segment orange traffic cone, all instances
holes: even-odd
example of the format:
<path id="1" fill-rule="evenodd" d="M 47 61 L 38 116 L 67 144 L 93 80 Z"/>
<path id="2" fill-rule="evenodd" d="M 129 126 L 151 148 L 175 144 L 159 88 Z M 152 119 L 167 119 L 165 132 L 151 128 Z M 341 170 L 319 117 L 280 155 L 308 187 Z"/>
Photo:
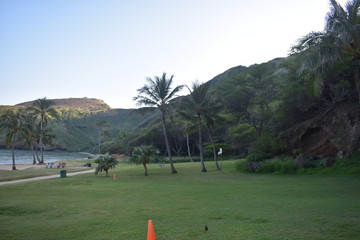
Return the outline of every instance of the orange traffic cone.
<path id="1" fill-rule="evenodd" d="M 116 180 L 117 178 L 115 174 L 114 175 L 113 179 Z"/>
<path id="2" fill-rule="evenodd" d="M 156 237 L 153 224 L 152 220 L 148 220 L 148 227 L 147 240 L 156 240 Z"/>

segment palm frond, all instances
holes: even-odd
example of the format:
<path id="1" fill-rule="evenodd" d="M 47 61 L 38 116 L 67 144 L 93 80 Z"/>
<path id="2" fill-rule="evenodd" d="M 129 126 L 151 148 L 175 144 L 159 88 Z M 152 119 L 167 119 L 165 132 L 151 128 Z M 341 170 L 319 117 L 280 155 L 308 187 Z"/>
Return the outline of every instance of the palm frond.
<path id="1" fill-rule="evenodd" d="M 182 90 L 183 86 L 184 85 L 179 85 L 173 89 L 164 100 L 167 101 L 168 101 L 174 98 L 177 93 Z"/>
<path id="2" fill-rule="evenodd" d="M 136 102 L 137 100 L 136 104 L 139 106 L 157 106 L 158 104 L 155 100 L 151 99 L 146 96 L 142 95 L 140 95 L 136 97 Z"/>

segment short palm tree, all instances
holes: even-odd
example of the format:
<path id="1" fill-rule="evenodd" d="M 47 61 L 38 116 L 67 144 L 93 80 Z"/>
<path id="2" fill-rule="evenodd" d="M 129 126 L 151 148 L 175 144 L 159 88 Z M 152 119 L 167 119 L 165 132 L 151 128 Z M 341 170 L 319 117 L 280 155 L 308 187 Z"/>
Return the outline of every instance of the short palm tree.
<path id="1" fill-rule="evenodd" d="M 108 153 L 107 153 L 103 156 L 101 156 L 94 161 L 94 162 L 98 164 L 98 165 L 95 170 L 95 174 L 99 174 L 97 173 L 100 172 L 105 171 L 106 173 L 106 177 L 108 177 L 108 171 L 113 168 L 118 164 L 118 160 L 114 157 L 112 156 Z"/>
<path id="2" fill-rule="evenodd" d="M 331 9 L 326 18 L 326 23 L 324 31 L 316 32 L 312 32 L 302 38 L 297 45 L 292 48 L 294 53 L 301 53 L 305 54 L 305 60 L 300 69 L 300 72 L 306 75 L 308 79 L 308 90 L 314 95 L 320 95 L 324 86 L 324 79 L 330 70 L 338 63 L 346 61 L 350 65 L 353 72 L 353 78 L 351 82 L 358 92 L 360 103 L 360 0 L 351 0 L 346 3 L 345 9 L 338 3 L 334 0 L 330 0 L 331 5 Z"/>
<path id="3" fill-rule="evenodd" d="M 16 170 L 15 155 L 15 143 L 26 138 L 28 134 L 28 130 L 25 124 L 25 116 L 23 112 L 19 110 L 20 111 L 14 112 L 10 110 L 6 112 L 1 116 L 0 117 L 0 132 L 2 131 L 6 131 L 6 146 L 11 147 L 12 153 L 12 170 Z"/>
<path id="4" fill-rule="evenodd" d="M 183 87 L 182 85 L 176 86 L 173 90 L 171 86 L 173 82 L 173 75 L 168 79 L 165 72 L 161 77 L 155 76 L 153 79 L 149 78 L 146 79 L 148 84 L 137 90 L 138 94 L 134 99 L 139 106 L 147 106 L 140 109 L 147 110 L 154 109 L 158 108 L 160 110 L 162 118 L 163 132 L 166 146 L 171 168 L 171 173 L 177 173 L 173 163 L 170 144 L 168 139 L 166 123 L 166 117 L 170 115 L 170 102 Z"/>
<path id="5" fill-rule="evenodd" d="M 58 118 L 59 116 L 58 112 L 56 110 L 53 106 L 53 102 L 45 98 L 41 98 L 43 99 L 37 99 L 29 109 L 32 113 L 34 117 L 36 117 L 39 121 L 40 131 L 39 142 L 41 154 L 41 158 L 40 163 L 43 164 L 44 162 L 44 158 L 43 154 L 44 144 L 43 139 L 44 141 L 44 134 L 45 128 L 49 120 L 54 118 Z"/>
<path id="6" fill-rule="evenodd" d="M 148 176 L 147 164 L 151 162 L 153 162 L 157 161 L 158 157 L 157 155 L 158 155 L 159 150 L 152 146 L 148 146 L 142 145 L 144 146 L 136 147 L 134 148 L 133 153 L 131 159 L 131 161 L 135 162 L 137 164 L 142 164 L 144 167 L 145 172 L 145 176 Z"/>

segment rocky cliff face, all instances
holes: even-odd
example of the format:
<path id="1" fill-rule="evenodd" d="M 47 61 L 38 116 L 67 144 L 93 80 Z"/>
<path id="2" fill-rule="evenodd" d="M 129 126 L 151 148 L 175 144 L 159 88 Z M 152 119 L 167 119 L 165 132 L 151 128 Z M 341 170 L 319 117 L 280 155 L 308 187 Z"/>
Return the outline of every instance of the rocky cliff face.
<path id="1" fill-rule="evenodd" d="M 297 149 L 298 152 L 311 154 L 323 157 L 348 157 L 355 151 L 360 150 L 360 105 L 348 104 L 340 104 L 332 110 L 317 115 L 294 127 L 287 132 L 286 137 L 289 145 L 291 149 Z"/>

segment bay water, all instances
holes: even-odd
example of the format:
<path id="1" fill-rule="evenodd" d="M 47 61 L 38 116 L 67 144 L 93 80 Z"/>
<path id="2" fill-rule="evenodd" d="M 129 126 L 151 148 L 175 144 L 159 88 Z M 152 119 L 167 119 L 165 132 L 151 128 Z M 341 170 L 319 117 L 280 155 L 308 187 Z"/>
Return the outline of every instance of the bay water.
<path id="1" fill-rule="evenodd" d="M 44 151 L 44 162 L 46 163 L 65 160 L 83 159 L 87 159 L 89 155 L 89 154 L 84 153 L 64 152 L 52 152 Z M 33 156 L 31 151 L 27 150 L 16 150 L 15 148 L 15 160 L 16 164 L 32 164 L 33 160 Z M 12 151 L 9 149 L 0 149 L 0 165 L 7 164 L 12 164 Z M 39 154 L 40 156 L 40 151 Z"/>

